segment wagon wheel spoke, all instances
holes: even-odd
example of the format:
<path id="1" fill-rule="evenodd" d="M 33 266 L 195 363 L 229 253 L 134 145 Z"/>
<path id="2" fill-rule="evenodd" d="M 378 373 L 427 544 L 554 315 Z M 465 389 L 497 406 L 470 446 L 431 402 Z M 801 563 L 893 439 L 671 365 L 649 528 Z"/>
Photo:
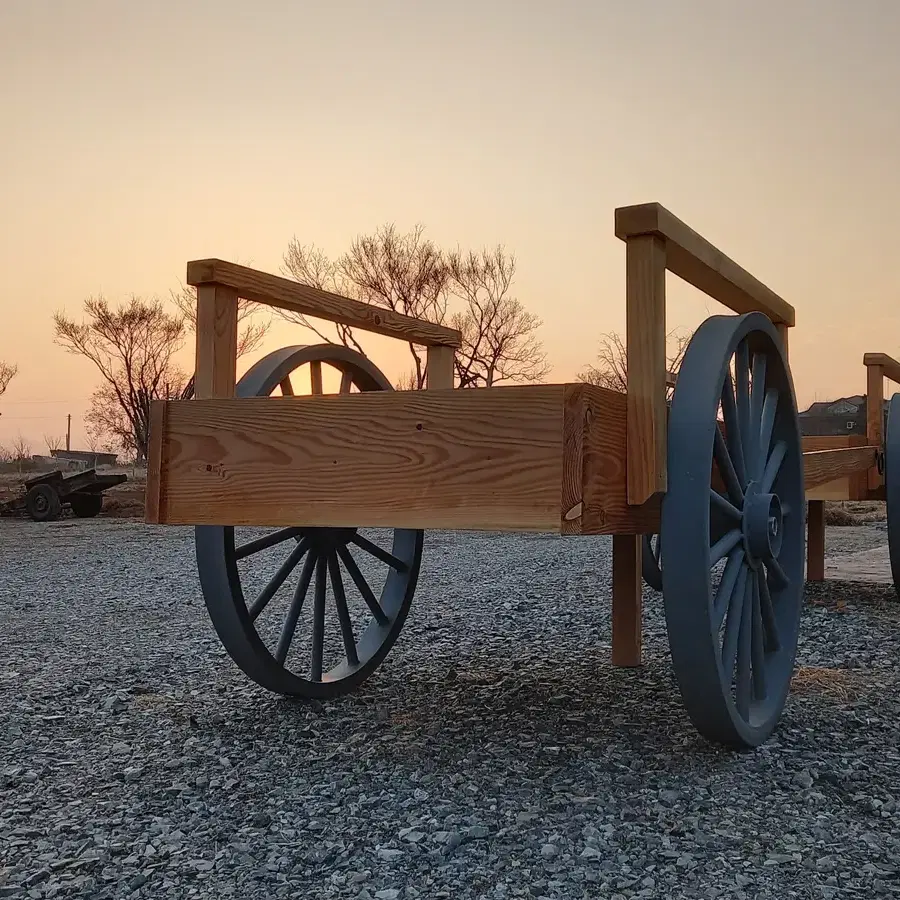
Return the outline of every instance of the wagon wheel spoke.
<path id="1" fill-rule="evenodd" d="M 364 537 L 358 534 L 354 534 L 349 540 L 367 553 L 385 563 L 398 572 L 405 572 L 408 567 L 403 561 L 399 559 Z"/>
<path id="2" fill-rule="evenodd" d="M 235 548 L 235 559 L 239 560 L 251 555 L 270 548 L 289 539 L 302 536 L 303 532 L 301 528 L 292 527 L 279 530 L 263 537 L 239 546 Z"/>
<path id="3" fill-rule="evenodd" d="M 288 374 L 280 383 L 280 385 L 282 396 L 294 396 L 294 393 L 290 377 Z"/>
<path id="4" fill-rule="evenodd" d="M 774 652 L 779 650 L 781 646 L 773 603 L 766 577 L 757 577 L 757 583 L 759 594 L 761 621 L 764 635 L 766 652 Z"/>
<path id="5" fill-rule="evenodd" d="M 773 448 L 768 460 L 763 474 L 761 480 L 761 490 L 767 493 L 771 491 L 778 475 L 785 457 L 787 450 L 787 445 L 785 441 L 778 441 Z"/>
<path id="6" fill-rule="evenodd" d="M 748 479 L 758 480 L 766 462 L 768 446 L 762 442 L 762 416 L 765 394 L 767 359 L 765 353 L 754 353 L 752 359 L 752 380 L 750 401 L 749 430 L 745 438 L 745 450 L 749 456 L 748 463 Z"/>
<path id="7" fill-rule="evenodd" d="M 337 552 L 346 569 L 376 621 L 381 625 L 388 624 L 389 618 L 381 606 L 349 551 L 345 545 L 338 545 Z"/>
<path id="8" fill-rule="evenodd" d="M 333 551 L 328 555 L 328 566 L 332 589 L 335 601 L 347 663 L 352 666 L 357 666 L 359 663 L 354 635 L 342 579 L 337 553 Z"/>
<path id="9" fill-rule="evenodd" d="M 321 681 L 323 668 L 324 632 L 326 597 L 326 557 L 321 555 L 316 559 L 315 572 L 315 586 L 311 646 L 310 675 L 311 681 Z"/>
<path id="10" fill-rule="evenodd" d="M 750 571 L 746 581 L 739 628 L 739 635 L 737 657 L 737 668 L 735 678 L 735 700 L 738 711 L 743 719 L 749 718 L 752 689 L 751 662 L 753 622 L 752 620 L 753 608 L 752 596 L 753 592 L 753 572 Z"/>
<path id="11" fill-rule="evenodd" d="M 736 472 L 726 441 L 721 432 L 717 427 L 714 434 L 714 458 L 720 474 L 724 482 L 728 494 L 733 504 L 742 506 L 744 489 Z"/>
<path id="12" fill-rule="evenodd" d="M 744 571 L 744 563 L 745 553 L 742 547 L 736 547 L 729 556 L 721 579 L 718 587 L 713 607 L 713 629 L 717 633 L 721 627 L 723 621 L 732 601 L 732 597 L 736 588 L 738 579 Z"/>
<path id="13" fill-rule="evenodd" d="M 728 453 L 732 461 L 732 465 L 741 489 L 745 488 L 747 481 L 746 470 L 742 445 L 742 432 L 735 400 L 735 387 L 730 371 L 727 371 L 724 381 L 720 399 Z"/>
<path id="14" fill-rule="evenodd" d="M 752 615 L 751 660 L 753 683 L 753 696 L 760 701 L 766 697 L 765 660 L 767 645 L 761 607 L 760 582 L 757 572 L 753 572 L 751 576 Z"/>
<path id="15" fill-rule="evenodd" d="M 776 558 L 771 558 L 765 565 L 767 571 L 770 579 L 776 589 L 780 589 L 786 587 L 790 584 L 790 579 Z"/>
<path id="16" fill-rule="evenodd" d="M 353 382 L 352 372 L 345 370 L 342 373 L 341 381 L 339 391 L 340 394 L 350 393 Z"/>
<path id="17" fill-rule="evenodd" d="M 314 568 L 319 556 L 314 552 L 310 552 L 305 561 L 300 578 L 294 592 L 288 614 L 283 625 L 274 656 L 279 663 L 283 664 L 286 660 L 296 629 L 297 624 L 312 578 Z"/>
<path id="18" fill-rule="evenodd" d="M 274 596 L 278 590 L 298 564 L 311 545 L 309 540 L 305 537 L 293 550 L 279 568 L 248 609 L 248 613 L 251 621 L 255 621 Z"/>
<path id="19" fill-rule="evenodd" d="M 745 463 L 748 462 L 748 455 L 752 453 L 750 437 L 750 356 L 748 343 L 745 338 L 739 343 L 735 356 L 735 399 L 739 426 L 740 442 L 742 447 Z"/>

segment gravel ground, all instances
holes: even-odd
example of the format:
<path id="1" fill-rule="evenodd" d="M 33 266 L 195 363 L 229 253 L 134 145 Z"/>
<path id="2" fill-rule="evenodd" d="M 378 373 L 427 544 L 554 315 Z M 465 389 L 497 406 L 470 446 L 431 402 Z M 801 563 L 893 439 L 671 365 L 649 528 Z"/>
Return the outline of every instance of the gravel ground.
<path id="1" fill-rule="evenodd" d="M 827 898 L 900 896 L 900 608 L 888 586 L 833 583 L 808 588 L 795 689 L 775 738 L 754 753 L 732 754 L 705 744 L 685 719 L 670 672 L 660 597 L 646 596 L 646 667 L 620 671 L 609 666 L 610 542 L 602 539 L 456 534 L 430 534 L 419 589 L 406 629 L 382 669 L 355 695 L 337 702 L 305 705 L 274 697 L 251 684 L 218 647 L 199 595 L 191 531 L 128 521 L 0 522 L 0 897 L 171 898 L 657 898 Z M 884 531 L 876 527 L 828 530 L 838 553 L 885 541 Z"/>

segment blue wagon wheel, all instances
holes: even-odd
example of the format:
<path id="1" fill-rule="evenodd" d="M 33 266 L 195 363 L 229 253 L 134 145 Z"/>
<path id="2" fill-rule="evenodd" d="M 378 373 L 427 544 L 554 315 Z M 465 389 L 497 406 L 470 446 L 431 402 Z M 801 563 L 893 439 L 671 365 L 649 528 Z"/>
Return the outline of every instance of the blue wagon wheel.
<path id="1" fill-rule="evenodd" d="M 403 627 L 416 586 L 423 546 L 422 530 L 394 529 L 390 550 L 353 528 L 304 527 L 300 524 L 237 541 L 234 527 L 197 526 L 195 540 L 199 576 L 206 606 L 216 632 L 231 657 L 250 678 L 271 691 L 310 698 L 326 699 L 353 690 L 381 664 Z M 308 364 L 314 392 L 321 392 L 323 363 L 340 372 L 340 392 L 390 390 L 391 384 L 367 358 L 343 346 L 325 344 L 282 348 L 257 361 L 236 386 L 237 397 L 267 396 L 280 387 L 282 394 L 293 394 L 291 373 Z"/>
<path id="2" fill-rule="evenodd" d="M 673 668 L 687 712 L 698 731 L 710 740 L 737 748 L 757 746 L 770 736 L 787 700 L 796 652 L 802 599 L 805 512 L 802 448 L 793 383 L 775 328 L 765 315 L 754 313 L 737 316 L 712 316 L 695 332 L 684 357 L 671 409 L 668 436 L 668 486 L 661 513 L 663 595 Z M 715 521 L 730 523 L 723 534 Z"/>
<path id="3" fill-rule="evenodd" d="M 893 582 L 897 593 L 900 599 L 900 393 L 894 393 L 889 405 L 887 427 L 885 439 L 884 456 L 885 489 L 889 550 Z"/>

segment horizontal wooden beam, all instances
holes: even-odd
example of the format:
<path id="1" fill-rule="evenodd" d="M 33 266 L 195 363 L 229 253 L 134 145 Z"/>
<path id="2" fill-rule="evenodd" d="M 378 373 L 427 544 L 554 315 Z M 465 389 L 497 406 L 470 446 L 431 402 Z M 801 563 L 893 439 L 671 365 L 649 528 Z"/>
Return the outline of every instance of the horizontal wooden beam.
<path id="1" fill-rule="evenodd" d="M 900 384 L 900 363 L 889 355 L 881 353 L 865 353 L 863 360 L 865 367 L 881 367 L 883 370 L 883 375 L 894 382 Z"/>
<path id="2" fill-rule="evenodd" d="M 624 394 L 589 385 L 579 384 L 264 398 L 170 401 L 154 415 L 164 430 L 150 465 L 159 473 L 146 506 L 148 521 L 173 524 L 351 526 L 566 532 L 579 534 L 646 533 L 658 528 L 660 506 L 630 507 L 625 496 L 626 402 Z"/>
<path id="3" fill-rule="evenodd" d="M 791 305 L 658 203 L 648 203 L 615 209 L 615 232 L 620 239 L 625 240 L 645 235 L 655 235 L 665 241 L 667 269 L 739 314 L 755 311 L 764 312 L 774 323 L 795 326 L 795 310 Z"/>
<path id="4" fill-rule="evenodd" d="M 427 346 L 460 346 L 461 338 L 458 330 L 434 324 L 400 314 L 388 309 L 348 298 L 287 279 L 218 259 L 192 260 L 187 265 L 187 283 L 194 286 L 216 284 L 232 288 L 242 298 L 279 308 Z"/>
<path id="5" fill-rule="evenodd" d="M 876 465 L 876 455 L 879 448 L 871 446 L 811 451 L 803 452 L 805 486 L 807 491 L 818 486 L 867 470 Z"/>

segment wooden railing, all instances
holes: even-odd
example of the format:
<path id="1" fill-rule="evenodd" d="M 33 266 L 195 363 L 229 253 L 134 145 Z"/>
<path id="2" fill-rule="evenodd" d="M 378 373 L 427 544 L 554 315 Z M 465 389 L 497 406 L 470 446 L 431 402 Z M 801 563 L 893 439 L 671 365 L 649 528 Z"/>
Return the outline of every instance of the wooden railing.
<path id="1" fill-rule="evenodd" d="M 454 350 L 461 342 L 460 331 L 403 315 L 388 309 L 362 302 L 219 259 L 193 260 L 187 264 L 187 283 L 197 288 L 197 347 L 195 396 L 199 399 L 233 396 L 235 383 L 237 332 L 237 299 L 241 298 L 381 334 L 426 347 L 428 387 L 453 388 Z"/>
<path id="2" fill-rule="evenodd" d="M 738 314 L 754 311 L 764 312 L 777 325 L 787 348 L 787 328 L 795 324 L 794 308 L 658 203 L 651 203 L 615 209 L 615 232 L 626 244 L 626 323 L 628 448 L 627 491 L 629 504 L 640 505 L 667 489 L 665 388 L 667 384 L 665 274 L 669 270 Z"/>

